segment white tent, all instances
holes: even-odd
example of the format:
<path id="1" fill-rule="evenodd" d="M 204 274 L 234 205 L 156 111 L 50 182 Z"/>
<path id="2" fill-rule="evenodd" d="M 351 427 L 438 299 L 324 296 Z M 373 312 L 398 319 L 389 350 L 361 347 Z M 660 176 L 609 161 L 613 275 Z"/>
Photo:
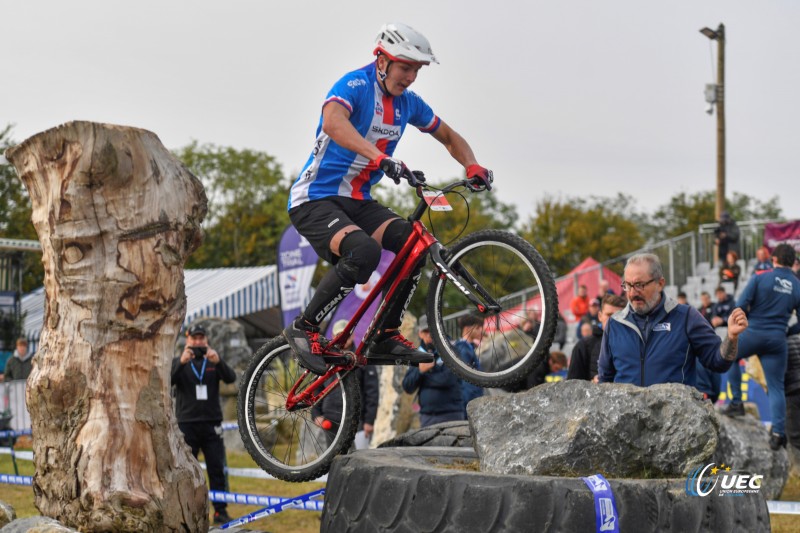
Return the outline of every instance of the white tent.
<path id="1" fill-rule="evenodd" d="M 277 268 L 273 265 L 257 267 L 185 270 L 185 290 L 187 298 L 187 311 L 184 326 L 200 317 L 215 317 L 229 319 L 254 314 L 280 305 L 277 277 Z M 41 332 L 44 315 L 44 288 L 40 288 L 25 295 L 22 300 L 22 311 L 25 316 L 24 325 L 25 336 L 33 343 L 37 344 Z"/>

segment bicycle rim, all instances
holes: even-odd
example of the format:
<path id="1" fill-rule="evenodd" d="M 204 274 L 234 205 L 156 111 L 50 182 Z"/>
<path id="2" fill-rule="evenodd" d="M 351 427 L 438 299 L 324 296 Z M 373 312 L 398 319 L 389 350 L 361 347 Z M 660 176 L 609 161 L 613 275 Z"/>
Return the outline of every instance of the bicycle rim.
<path id="1" fill-rule="evenodd" d="M 238 413 L 240 433 L 247 450 L 260 467 L 277 478 L 296 482 L 314 479 L 327 472 L 334 457 L 349 447 L 356 431 L 360 409 L 360 395 L 354 373 L 336 374 L 340 384 L 322 400 L 317 408 L 305 407 L 290 411 L 285 407 L 289 391 L 304 373 L 304 369 L 297 364 L 285 339 L 278 337 L 263 346 L 254 355 L 240 385 L 238 400 Z M 314 419 L 322 413 L 331 429 L 323 429 Z M 312 382 L 317 376 L 307 375 L 300 387 Z"/>
<path id="2" fill-rule="evenodd" d="M 445 263 L 454 270 L 459 284 L 467 288 L 482 301 L 488 303 L 485 295 L 481 296 L 474 288 L 475 280 L 501 308 L 501 310 L 480 312 L 453 280 L 433 275 L 428 296 L 428 315 L 437 348 L 444 361 L 463 379 L 483 387 L 499 387 L 522 380 L 539 364 L 547 353 L 555 333 L 558 302 L 554 281 L 547 265 L 531 244 L 516 235 L 496 230 L 483 230 L 475 233 L 458 242 L 446 254 Z M 459 319 L 469 314 L 483 318 L 482 339 L 476 348 L 479 364 L 475 365 L 462 360 L 456 343 L 462 335 Z M 523 328 L 524 321 L 534 315 L 539 318 L 539 328 L 527 333 Z M 459 267 L 468 273 L 472 280 L 459 274 Z"/>

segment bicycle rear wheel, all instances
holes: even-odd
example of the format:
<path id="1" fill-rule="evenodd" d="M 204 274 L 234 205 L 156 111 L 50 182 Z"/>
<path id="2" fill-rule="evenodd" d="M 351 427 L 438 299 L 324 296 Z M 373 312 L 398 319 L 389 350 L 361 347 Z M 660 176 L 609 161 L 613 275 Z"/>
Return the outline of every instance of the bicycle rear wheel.
<path id="1" fill-rule="evenodd" d="M 294 482 L 308 481 L 327 473 L 335 456 L 347 450 L 353 441 L 360 415 L 360 389 L 355 372 L 338 373 L 331 379 L 338 379 L 340 384 L 316 405 L 287 410 L 286 401 L 290 390 L 306 371 L 296 362 L 284 337 L 277 337 L 261 347 L 252 357 L 248 368 L 242 378 L 238 398 L 238 411 L 239 429 L 247 451 L 261 468 L 278 479 Z M 296 391 L 301 391 L 318 377 L 309 373 Z M 322 414 L 329 429 L 323 429 L 314 419 Z"/>
<path id="2" fill-rule="evenodd" d="M 544 260 L 530 243 L 511 233 L 495 230 L 482 230 L 469 235 L 447 250 L 443 258 L 457 278 L 457 283 L 435 272 L 431 280 L 427 297 L 428 317 L 432 335 L 440 356 L 455 373 L 468 382 L 484 387 L 499 387 L 520 381 L 539 365 L 548 352 L 555 333 L 558 310 L 558 299 L 552 275 Z M 459 318 L 472 314 L 483 319 L 483 336 L 480 347 L 476 349 L 479 361 L 477 366 L 461 360 L 456 342 L 462 335 Z M 539 327 L 530 332 L 523 331 L 523 323 L 533 313 L 539 314 Z M 476 305 L 468 299 L 462 290 L 468 290 L 488 307 L 480 312 Z"/>

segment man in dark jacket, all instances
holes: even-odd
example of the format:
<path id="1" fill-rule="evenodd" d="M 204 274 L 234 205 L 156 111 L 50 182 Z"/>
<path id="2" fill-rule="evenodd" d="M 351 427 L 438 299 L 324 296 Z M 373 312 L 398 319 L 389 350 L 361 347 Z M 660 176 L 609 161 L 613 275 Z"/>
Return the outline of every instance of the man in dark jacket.
<path id="1" fill-rule="evenodd" d="M 581 338 L 574 347 L 570 360 L 567 379 L 581 379 L 597 382 L 598 364 L 603 331 L 609 318 L 617 312 L 622 310 L 627 304 L 626 298 L 608 292 L 603 298 L 598 318 L 598 324 L 593 326 L 592 335 Z"/>
<path id="2" fill-rule="evenodd" d="M 176 411 L 178 425 L 195 458 L 201 449 L 205 457 L 211 490 L 227 492 L 227 484 L 224 471 L 226 463 L 224 443 L 222 437 L 222 423 L 223 417 L 220 403 L 219 382 L 232 383 L 236 380 L 235 372 L 208 343 L 205 328 L 201 325 L 193 325 L 188 329 L 186 346 L 180 356 L 172 360 L 171 383 L 175 387 Z M 214 502 L 214 523 L 225 523 L 231 520 L 227 512 L 227 504 L 223 502 Z"/>
<path id="3" fill-rule="evenodd" d="M 4 374 L 4 381 L 23 380 L 27 380 L 32 370 L 32 354 L 28 352 L 28 341 L 24 338 L 19 338 L 16 343 L 16 348 L 12 356 L 6 363 Z"/>
<path id="4" fill-rule="evenodd" d="M 717 327 L 725 327 L 731 313 L 736 306 L 734 298 L 726 292 L 725 288 L 719 285 L 716 289 L 717 302 L 713 306 L 711 321 L 712 326 Z"/>
<path id="5" fill-rule="evenodd" d="M 647 386 L 660 383 L 681 383 L 696 387 L 696 360 L 700 360 L 707 369 L 717 372 L 727 371 L 736 355 L 739 334 L 747 328 L 747 318 L 741 309 L 734 310 L 729 317 L 727 337 L 723 342 L 704 318 L 692 306 L 679 304 L 664 294 L 665 281 L 660 261 L 655 254 L 638 254 L 631 257 L 625 266 L 623 288 L 627 293 L 629 301 L 628 306 L 608 321 L 601 347 L 599 381 L 625 383 Z"/>
<path id="6" fill-rule="evenodd" d="M 723 211 L 721 214 L 718 227 L 714 229 L 715 239 L 715 243 L 718 247 L 718 255 L 719 265 L 724 264 L 728 252 L 733 251 L 738 255 L 740 252 L 739 240 L 740 236 L 740 229 L 736 223 L 727 211 Z"/>
<path id="7" fill-rule="evenodd" d="M 461 381 L 443 362 L 436 352 L 425 317 L 421 317 L 420 322 L 419 336 L 421 340 L 420 349 L 433 354 L 436 360 L 432 363 L 419 363 L 419 367 L 410 367 L 403 380 L 402 385 L 405 392 L 412 394 L 419 390 L 420 420 L 420 426 L 424 427 L 443 422 L 465 420 L 464 406 L 461 388 Z"/>
<path id="8" fill-rule="evenodd" d="M 741 294 L 737 303 L 747 314 L 751 327 L 741 337 L 738 349 L 738 358 L 745 358 L 757 353 L 766 377 L 772 424 L 769 444 L 774 451 L 787 444 L 785 429 L 786 405 L 784 391 L 788 352 L 786 336 L 800 333 L 800 321 L 788 328 L 788 322 L 794 312 L 800 317 L 800 282 L 790 269 L 796 258 L 795 250 L 789 244 L 780 244 L 773 251 L 773 270 L 752 277 Z M 741 390 L 741 372 L 737 364 L 727 373 L 733 398 L 724 413 L 730 416 L 744 415 Z"/>

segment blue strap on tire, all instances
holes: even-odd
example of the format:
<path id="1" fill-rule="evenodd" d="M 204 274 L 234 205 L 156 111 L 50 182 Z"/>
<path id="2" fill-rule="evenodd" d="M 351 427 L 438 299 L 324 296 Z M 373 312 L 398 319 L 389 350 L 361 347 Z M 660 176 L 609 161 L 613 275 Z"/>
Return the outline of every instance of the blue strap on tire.
<path id="1" fill-rule="evenodd" d="M 596 532 L 608 532 L 619 533 L 619 518 L 613 493 L 609 482 L 601 474 L 597 474 L 587 477 L 581 478 L 593 493 L 594 499 L 596 519 Z"/>

